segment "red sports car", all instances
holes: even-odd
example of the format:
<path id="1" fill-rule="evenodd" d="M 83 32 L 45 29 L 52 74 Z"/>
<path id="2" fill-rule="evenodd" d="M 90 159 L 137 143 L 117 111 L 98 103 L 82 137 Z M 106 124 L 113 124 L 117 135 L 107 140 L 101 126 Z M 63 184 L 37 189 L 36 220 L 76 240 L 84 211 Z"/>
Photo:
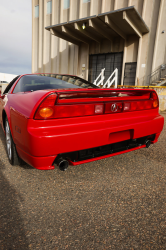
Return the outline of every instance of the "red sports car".
<path id="1" fill-rule="evenodd" d="M 164 119 L 159 113 L 159 103 L 157 95 L 155 91 L 150 89 L 143 90 L 129 89 L 101 89 L 90 83 L 76 76 L 53 74 L 30 74 L 16 77 L 7 87 L 3 94 L 0 92 L 0 122 L 5 133 L 7 153 L 9 160 L 12 165 L 18 164 L 21 159 L 32 166 L 38 169 L 45 170 L 54 169 L 54 165 L 57 164 L 61 170 L 66 170 L 69 164 L 75 165 L 93 161 L 150 146 L 150 144 L 156 143 L 163 128 Z"/>

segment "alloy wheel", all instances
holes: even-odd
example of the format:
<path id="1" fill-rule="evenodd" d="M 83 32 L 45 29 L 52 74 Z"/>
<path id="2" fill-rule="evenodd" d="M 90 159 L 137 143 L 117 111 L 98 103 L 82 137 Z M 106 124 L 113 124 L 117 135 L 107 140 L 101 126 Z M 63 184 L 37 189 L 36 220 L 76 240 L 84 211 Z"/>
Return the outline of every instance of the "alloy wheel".
<path id="1" fill-rule="evenodd" d="M 12 150 L 11 145 L 12 141 L 11 143 L 11 137 L 9 125 L 8 121 L 6 121 L 6 139 L 7 153 L 10 160 L 11 160 L 12 156 Z"/>

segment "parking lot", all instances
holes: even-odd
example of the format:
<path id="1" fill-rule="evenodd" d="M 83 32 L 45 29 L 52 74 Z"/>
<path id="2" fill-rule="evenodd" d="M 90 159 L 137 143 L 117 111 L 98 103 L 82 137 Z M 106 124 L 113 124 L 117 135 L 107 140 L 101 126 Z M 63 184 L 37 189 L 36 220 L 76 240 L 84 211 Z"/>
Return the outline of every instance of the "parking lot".
<path id="1" fill-rule="evenodd" d="M 0 127 L 0 250 L 22 250 L 37 249 L 42 250 L 71 249 L 101 249 L 146 249 L 150 250 L 155 249 L 166 249 L 166 124 L 159 140 L 159 142 L 148 149 L 144 149 L 74 167 L 70 166 L 66 172 L 62 172 L 56 166 L 55 170 L 47 171 L 43 171 L 37 170 L 27 165 L 21 167 L 17 166 L 11 166 L 8 161 L 5 149 L 5 137 Z M 166 114 L 162 114 L 166 118 Z"/>

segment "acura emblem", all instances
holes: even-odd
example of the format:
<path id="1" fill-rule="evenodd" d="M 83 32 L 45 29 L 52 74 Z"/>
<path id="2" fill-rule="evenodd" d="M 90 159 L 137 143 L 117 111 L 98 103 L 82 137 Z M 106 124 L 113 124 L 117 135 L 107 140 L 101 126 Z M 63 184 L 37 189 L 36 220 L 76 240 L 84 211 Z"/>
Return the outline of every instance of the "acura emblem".
<path id="1" fill-rule="evenodd" d="M 118 108 L 118 106 L 115 102 L 113 105 L 112 103 L 111 110 L 113 112 L 117 112 Z"/>

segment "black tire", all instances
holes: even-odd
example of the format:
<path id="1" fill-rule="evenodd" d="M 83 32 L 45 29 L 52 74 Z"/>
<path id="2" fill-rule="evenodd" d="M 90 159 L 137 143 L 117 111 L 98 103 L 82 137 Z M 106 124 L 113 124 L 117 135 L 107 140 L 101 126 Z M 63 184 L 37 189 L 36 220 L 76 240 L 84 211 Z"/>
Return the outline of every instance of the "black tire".
<path id="1" fill-rule="evenodd" d="M 7 118 L 5 124 L 6 140 L 6 149 L 8 158 L 11 165 L 20 165 L 20 160 L 18 155 L 16 149 L 15 145 L 13 141 L 10 129 L 8 120 Z"/>

